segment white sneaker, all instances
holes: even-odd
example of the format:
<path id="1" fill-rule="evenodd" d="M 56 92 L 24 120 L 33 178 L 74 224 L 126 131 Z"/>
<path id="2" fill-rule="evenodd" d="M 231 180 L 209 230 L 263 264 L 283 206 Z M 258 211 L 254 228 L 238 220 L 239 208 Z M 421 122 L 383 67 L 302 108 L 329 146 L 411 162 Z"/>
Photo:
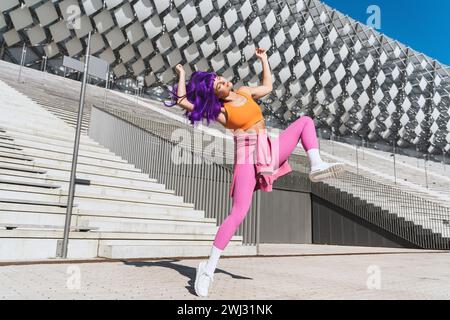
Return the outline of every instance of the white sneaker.
<path id="1" fill-rule="evenodd" d="M 200 262 L 196 272 L 195 286 L 194 284 L 196 294 L 199 296 L 206 297 L 208 294 L 209 289 L 214 279 L 214 275 L 207 272 L 205 268 L 207 262 L 205 261 L 201 261 L 203 262 Z"/>
<path id="2" fill-rule="evenodd" d="M 323 162 L 317 166 L 312 167 L 310 172 L 309 177 L 311 181 L 316 182 L 331 178 L 339 177 L 345 170 L 345 165 L 342 163 L 331 163 Z"/>

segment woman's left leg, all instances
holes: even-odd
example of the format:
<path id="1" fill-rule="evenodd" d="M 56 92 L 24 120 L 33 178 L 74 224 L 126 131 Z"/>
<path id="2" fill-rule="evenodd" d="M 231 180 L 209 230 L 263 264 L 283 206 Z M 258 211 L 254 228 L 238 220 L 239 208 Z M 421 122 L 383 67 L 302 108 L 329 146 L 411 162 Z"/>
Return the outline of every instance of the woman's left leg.
<path id="1" fill-rule="evenodd" d="M 276 149 L 275 153 L 278 153 L 278 161 L 277 166 L 287 160 L 294 150 L 300 140 L 303 147 L 306 152 L 310 162 L 311 171 L 309 175 L 310 179 L 315 182 L 323 180 L 332 177 L 338 177 L 344 170 L 344 163 L 329 163 L 322 161 L 318 147 L 318 141 L 314 122 L 312 118 L 308 116 L 301 116 L 280 133 L 280 135 L 275 139 L 273 144 Z"/>
<path id="2" fill-rule="evenodd" d="M 311 159 L 311 165 L 322 162 L 321 161 L 319 154 L 313 150 L 318 151 L 318 142 L 314 122 L 312 118 L 308 116 L 302 116 L 290 124 L 287 128 L 282 131 L 278 137 L 274 139 L 274 143 L 277 147 L 278 157 L 279 160 L 278 165 L 286 161 L 300 141 L 304 149 L 307 153 L 311 150 L 314 157 Z"/>

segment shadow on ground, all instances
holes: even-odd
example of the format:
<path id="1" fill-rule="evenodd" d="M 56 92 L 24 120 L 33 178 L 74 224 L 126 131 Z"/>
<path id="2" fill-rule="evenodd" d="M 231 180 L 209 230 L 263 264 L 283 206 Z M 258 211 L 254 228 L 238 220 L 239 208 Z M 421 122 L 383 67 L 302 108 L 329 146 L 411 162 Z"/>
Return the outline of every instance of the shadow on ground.
<path id="1" fill-rule="evenodd" d="M 173 269 L 182 275 L 189 279 L 187 284 L 189 285 L 185 287 L 190 294 L 196 295 L 194 288 L 194 285 L 196 273 L 196 268 L 175 263 L 181 261 L 177 259 L 173 260 L 150 261 L 146 262 L 142 262 L 122 261 L 124 265 L 130 266 L 141 267 L 161 267 Z M 218 268 L 217 267 L 215 273 L 222 273 L 228 275 L 233 279 L 254 280 L 252 278 L 236 275 Z"/>

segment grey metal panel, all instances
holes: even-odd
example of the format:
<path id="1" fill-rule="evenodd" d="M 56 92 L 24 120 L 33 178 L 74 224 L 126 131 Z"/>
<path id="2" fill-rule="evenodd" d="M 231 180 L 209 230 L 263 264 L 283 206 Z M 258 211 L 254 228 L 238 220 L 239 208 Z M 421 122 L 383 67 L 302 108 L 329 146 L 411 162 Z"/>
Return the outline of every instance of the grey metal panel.
<path id="1" fill-rule="evenodd" d="M 260 243 L 312 243 L 311 214 L 311 202 L 309 194 L 300 192 L 274 189 L 273 191 L 268 193 L 264 192 L 261 193 L 260 224 Z"/>
<path id="2" fill-rule="evenodd" d="M 417 247 L 412 244 L 389 233 L 374 225 L 355 216 L 350 214 L 344 210 L 316 196 L 312 196 L 312 215 L 313 221 L 312 221 L 314 233 L 313 243 L 320 244 L 340 245 L 363 246 L 402 247 L 409 248 Z"/>

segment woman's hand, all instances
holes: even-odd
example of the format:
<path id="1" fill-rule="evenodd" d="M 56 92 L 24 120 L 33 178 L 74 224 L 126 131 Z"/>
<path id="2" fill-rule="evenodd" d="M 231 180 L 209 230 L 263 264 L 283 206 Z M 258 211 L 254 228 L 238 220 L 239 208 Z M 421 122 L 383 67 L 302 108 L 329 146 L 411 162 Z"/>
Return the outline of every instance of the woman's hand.
<path id="1" fill-rule="evenodd" d="M 262 48 L 256 48 L 255 52 L 256 56 L 262 60 L 267 58 L 266 50 Z"/>
<path id="2" fill-rule="evenodd" d="M 180 75 L 185 75 L 185 71 L 182 65 L 181 64 L 177 64 L 175 68 L 177 73 L 180 77 Z"/>

